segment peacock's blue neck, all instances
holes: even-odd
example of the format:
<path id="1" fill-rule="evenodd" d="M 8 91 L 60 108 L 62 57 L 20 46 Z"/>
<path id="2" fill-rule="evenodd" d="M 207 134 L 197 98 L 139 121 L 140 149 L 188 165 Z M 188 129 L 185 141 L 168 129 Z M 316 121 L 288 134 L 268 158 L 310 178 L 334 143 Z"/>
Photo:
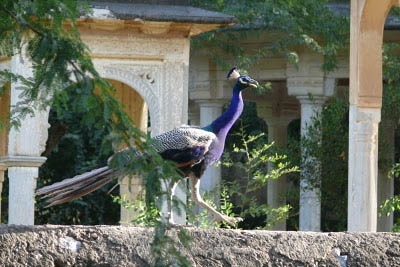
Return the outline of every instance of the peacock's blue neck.
<path id="1" fill-rule="evenodd" d="M 218 138 L 220 142 L 224 143 L 227 135 L 232 126 L 242 113 L 244 104 L 243 105 L 243 100 L 241 90 L 237 90 L 234 88 L 232 97 L 230 105 L 228 109 L 219 117 L 208 126 L 203 128 L 214 133 Z"/>

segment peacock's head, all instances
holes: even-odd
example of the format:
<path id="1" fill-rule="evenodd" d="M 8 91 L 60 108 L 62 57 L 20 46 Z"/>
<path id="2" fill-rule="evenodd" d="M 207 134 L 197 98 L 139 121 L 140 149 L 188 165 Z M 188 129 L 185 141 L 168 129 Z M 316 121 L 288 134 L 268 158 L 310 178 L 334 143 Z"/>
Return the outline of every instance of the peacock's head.
<path id="1" fill-rule="evenodd" d="M 238 71 L 237 72 L 237 67 L 232 67 L 234 68 L 231 68 L 227 75 L 227 79 L 230 80 L 236 80 L 235 88 L 242 90 L 248 87 L 252 87 L 256 88 L 258 86 L 258 82 L 247 75 L 240 75 Z"/>

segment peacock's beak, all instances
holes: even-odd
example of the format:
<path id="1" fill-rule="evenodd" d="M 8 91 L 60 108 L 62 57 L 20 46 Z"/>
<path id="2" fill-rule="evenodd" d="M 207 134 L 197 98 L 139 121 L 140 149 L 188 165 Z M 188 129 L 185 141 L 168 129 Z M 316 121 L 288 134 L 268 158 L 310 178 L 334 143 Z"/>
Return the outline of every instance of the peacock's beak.
<path id="1" fill-rule="evenodd" d="M 259 84 L 257 81 L 252 79 L 249 83 L 249 86 L 255 88 L 257 88 Z"/>

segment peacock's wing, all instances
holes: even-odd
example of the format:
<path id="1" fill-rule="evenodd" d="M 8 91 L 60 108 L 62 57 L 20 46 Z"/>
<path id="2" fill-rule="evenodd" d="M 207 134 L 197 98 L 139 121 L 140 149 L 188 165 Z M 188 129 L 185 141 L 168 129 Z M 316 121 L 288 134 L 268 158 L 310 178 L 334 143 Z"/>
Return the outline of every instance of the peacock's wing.
<path id="1" fill-rule="evenodd" d="M 165 159 L 174 161 L 181 167 L 193 164 L 199 161 L 207 153 L 212 141 L 217 138 L 214 133 L 196 127 L 188 126 L 182 126 L 180 127 L 160 135 L 153 138 L 156 142 L 155 147 L 156 151 Z"/>

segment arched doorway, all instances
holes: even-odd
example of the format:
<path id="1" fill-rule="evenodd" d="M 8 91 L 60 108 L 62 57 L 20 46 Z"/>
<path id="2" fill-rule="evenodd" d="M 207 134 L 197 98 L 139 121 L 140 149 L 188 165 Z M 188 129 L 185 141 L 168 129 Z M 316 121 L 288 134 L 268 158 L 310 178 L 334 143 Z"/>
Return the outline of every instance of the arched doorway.
<path id="1" fill-rule="evenodd" d="M 124 83 L 113 79 L 106 79 L 112 84 L 116 91 L 116 96 L 123 106 L 124 110 L 132 120 L 137 128 L 146 133 L 148 129 L 148 122 L 149 114 L 147 103 L 135 89 Z M 125 177 L 119 182 L 120 186 L 120 196 L 124 199 L 123 204 L 126 200 L 129 203 L 134 203 L 141 194 L 143 194 L 143 186 L 139 177 L 133 176 L 135 177 Z M 134 209 L 129 209 L 125 206 L 121 205 L 120 223 L 129 223 L 135 214 Z"/>

